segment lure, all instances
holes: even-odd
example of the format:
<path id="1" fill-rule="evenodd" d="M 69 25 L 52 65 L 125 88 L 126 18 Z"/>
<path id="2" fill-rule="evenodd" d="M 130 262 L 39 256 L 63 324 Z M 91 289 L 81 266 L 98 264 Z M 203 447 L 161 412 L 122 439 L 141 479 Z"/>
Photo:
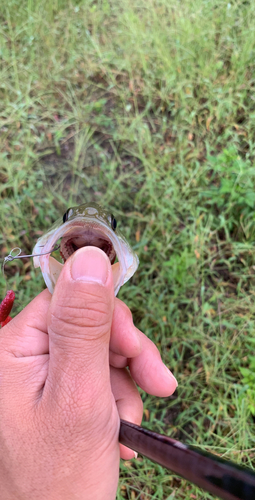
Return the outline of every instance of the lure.
<path id="1" fill-rule="evenodd" d="M 9 315 L 12 309 L 15 298 L 15 293 L 11 290 L 9 290 L 0 305 L 0 319 L 1 327 L 5 326 L 12 318 Z"/>

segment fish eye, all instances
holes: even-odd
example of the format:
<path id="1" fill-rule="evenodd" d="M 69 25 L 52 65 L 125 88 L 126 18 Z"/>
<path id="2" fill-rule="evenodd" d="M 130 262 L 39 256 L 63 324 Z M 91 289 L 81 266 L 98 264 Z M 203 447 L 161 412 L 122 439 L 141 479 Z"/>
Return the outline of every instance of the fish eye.
<path id="1" fill-rule="evenodd" d="M 73 214 L 74 213 L 72 208 L 70 208 L 64 213 L 63 218 L 63 223 L 65 223 Z"/>
<path id="2" fill-rule="evenodd" d="M 117 226 L 117 222 L 112 213 L 111 215 L 111 226 L 114 231 L 116 230 Z"/>

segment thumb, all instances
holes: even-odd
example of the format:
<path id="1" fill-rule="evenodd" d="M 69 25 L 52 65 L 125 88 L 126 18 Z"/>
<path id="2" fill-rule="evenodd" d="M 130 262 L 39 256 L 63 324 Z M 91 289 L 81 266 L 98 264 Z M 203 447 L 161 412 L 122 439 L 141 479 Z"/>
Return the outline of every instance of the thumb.
<path id="1" fill-rule="evenodd" d="M 55 288 L 49 310 L 48 322 L 49 344 L 49 369 L 45 389 L 50 388 L 50 399 L 55 402 L 58 408 L 68 405 L 74 408 L 93 409 L 95 416 L 102 412 L 102 406 L 111 406 L 112 402 L 109 367 L 109 344 L 114 302 L 114 288 L 110 262 L 106 254 L 101 250 L 95 247 L 85 247 L 76 251 L 65 263 Z"/>

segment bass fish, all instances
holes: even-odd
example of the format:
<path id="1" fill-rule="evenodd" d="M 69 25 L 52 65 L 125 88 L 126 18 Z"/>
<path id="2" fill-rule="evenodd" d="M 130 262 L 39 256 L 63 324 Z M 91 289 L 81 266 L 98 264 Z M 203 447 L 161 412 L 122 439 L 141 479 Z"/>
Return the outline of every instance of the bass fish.
<path id="1" fill-rule="evenodd" d="M 47 233 L 38 240 L 33 250 L 33 259 L 35 268 L 40 267 L 45 282 L 50 292 L 53 293 L 54 288 L 64 264 L 49 255 L 58 246 L 63 263 L 78 249 L 87 246 L 94 246 L 104 251 L 111 262 L 114 282 L 114 291 L 116 296 L 122 285 L 130 279 L 135 272 L 139 263 L 139 259 L 123 236 L 117 228 L 117 222 L 113 215 L 105 212 L 102 207 L 95 203 L 84 204 L 70 208 L 66 211 L 62 219 L 57 220 Z"/>

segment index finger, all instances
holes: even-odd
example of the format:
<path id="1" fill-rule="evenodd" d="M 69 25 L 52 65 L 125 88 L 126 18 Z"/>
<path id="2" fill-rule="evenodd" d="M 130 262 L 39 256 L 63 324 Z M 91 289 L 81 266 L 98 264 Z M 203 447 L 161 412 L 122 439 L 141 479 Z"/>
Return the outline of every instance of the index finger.
<path id="1" fill-rule="evenodd" d="M 16 316 L 1 330 L 1 336 L 4 340 L 5 348 L 10 352 L 17 357 L 21 357 L 34 356 L 49 353 L 49 343 L 47 329 L 47 314 L 51 298 L 50 292 L 46 289 L 36 297 Z"/>
<path id="2" fill-rule="evenodd" d="M 160 397 L 166 397 L 172 395 L 178 384 L 174 376 L 163 362 L 157 348 L 153 342 L 140 331 L 137 329 L 140 335 L 140 339 L 142 347 L 140 354 L 133 358 L 129 359 L 128 363 L 131 375 L 137 384 L 147 393 Z"/>

